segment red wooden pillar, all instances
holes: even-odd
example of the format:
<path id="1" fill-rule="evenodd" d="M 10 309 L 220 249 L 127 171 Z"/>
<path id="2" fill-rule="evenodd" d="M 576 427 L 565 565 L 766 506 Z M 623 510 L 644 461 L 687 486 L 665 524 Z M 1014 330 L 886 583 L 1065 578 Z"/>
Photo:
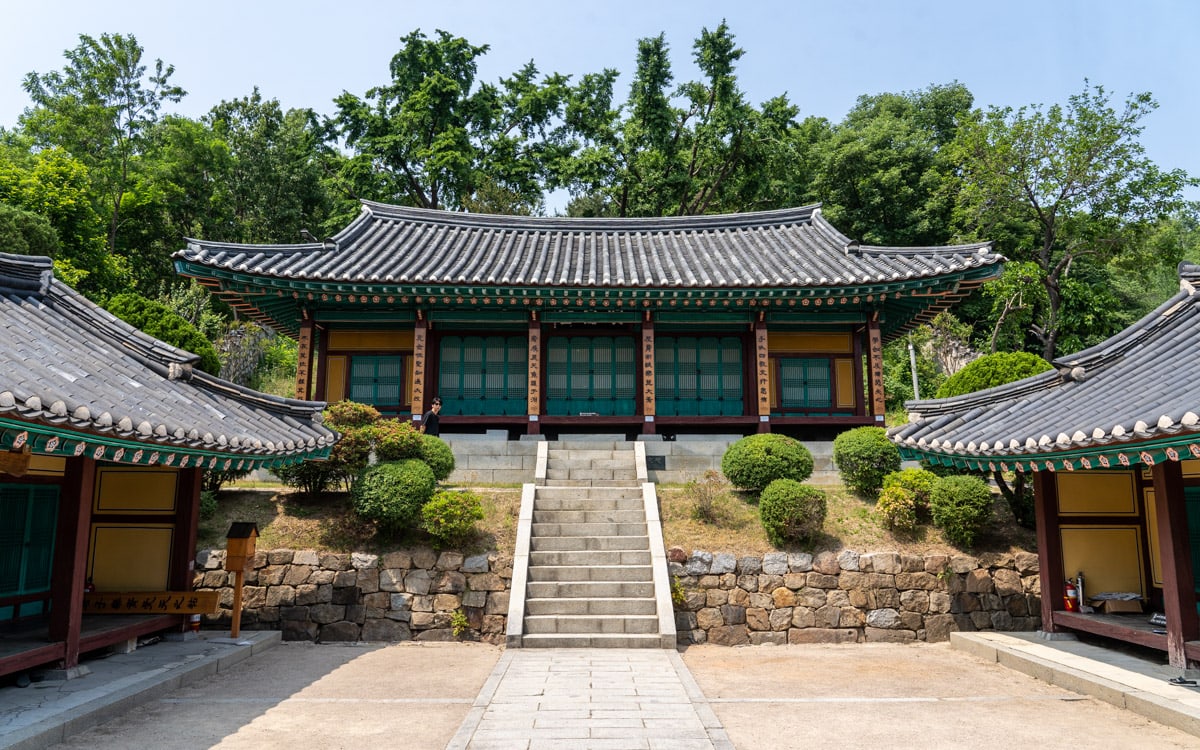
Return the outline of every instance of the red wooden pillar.
<path id="1" fill-rule="evenodd" d="M 1065 582 L 1059 524 L 1059 507 L 1055 477 L 1052 472 L 1042 470 L 1034 473 L 1033 482 L 1035 497 L 1035 516 L 1041 587 L 1041 609 L 1042 629 L 1047 633 L 1062 632 L 1055 624 L 1053 614 L 1056 607 L 1062 600 Z"/>
<path id="2" fill-rule="evenodd" d="M 755 358 L 758 426 L 756 432 L 765 433 L 770 431 L 770 395 L 769 354 L 768 333 L 765 320 L 760 320 L 754 324 L 755 338 Z"/>
<path id="3" fill-rule="evenodd" d="M 313 320 L 306 316 L 301 322 L 300 332 L 298 342 L 295 398 L 303 400 L 311 400 L 312 396 L 311 385 L 312 356 L 313 344 Z"/>
<path id="4" fill-rule="evenodd" d="M 541 326 L 535 315 L 528 324 L 527 379 L 527 434 L 535 435 L 540 433 L 540 423 L 542 380 L 542 351 Z"/>
<path id="5" fill-rule="evenodd" d="M 79 664 L 82 623 L 84 586 L 86 582 L 96 462 L 89 458 L 68 458 L 60 503 L 60 517 L 56 538 L 56 550 L 53 573 L 49 634 L 51 641 L 65 642 L 65 655 L 62 667 L 69 670 Z"/>
<path id="6" fill-rule="evenodd" d="M 1163 461 L 1152 468 L 1163 584 L 1164 613 L 1167 621 L 1167 641 L 1169 662 L 1172 667 L 1187 669 L 1185 642 L 1200 639 L 1200 619 L 1197 615 L 1187 516 L 1184 495 L 1181 464 L 1176 461 Z"/>
<path id="7" fill-rule="evenodd" d="M 170 590 L 187 591 L 192 589 L 196 542 L 198 529 L 200 496 L 202 488 L 202 470 L 198 468 L 187 468 L 179 471 L 176 493 L 175 528 L 175 542 L 173 546 L 169 583 Z"/>
<path id="8" fill-rule="evenodd" d="M 656 412 L 655 353 L 655 336 L 654 323 L 648 312 L 642 326 L 642 368 L 641 378 L 643 425 L 642 434 L 655 434 L 656 430 L 655 420 Z"/>

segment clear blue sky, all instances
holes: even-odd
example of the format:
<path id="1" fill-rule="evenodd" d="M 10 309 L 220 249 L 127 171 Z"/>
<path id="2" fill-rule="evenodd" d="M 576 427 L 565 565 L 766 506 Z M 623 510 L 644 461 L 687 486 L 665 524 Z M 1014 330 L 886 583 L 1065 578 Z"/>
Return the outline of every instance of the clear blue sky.
<path id="1" fill-rule="evenodd" d="M 713 28 L 725 18 L 745 53 L 737 70 L 741 85 L 755 104 L 784 92 L 802 113 L 840 121 L 860 94 L 907 91 L 956 80 L 966 84 L 980 106 L 1060 103 L 1084 88 L 1084 78 L 1106 87 L 1120 102 L 1130 92 L 1151 91 L 1161 107 L 1146 120 L 1142 143 L 1158 165 L 1200 175 L 1200 90 L 1200 3 L 1193 0 L 1004 0 L 865 0 L 838 2 L 803 0 L 678 1 L 410 0 L 317 2 L 313 0 L 167 0 L 106 3 L 90 0 L 14 3 L 5 9 L 0 34 L 0 126 L 11 127 L 29 102 L 20 85 L 25 74 L 62 68 L 64 50 L 76 46 L 79 34 L 133 33 L 151 62 L 157 57 L 177 67 L 172 80 L 190 93 L 173 111 L 196 118 L 221 100 L 246 96 L 256 84 L 266 98 L 331 115 L 333 98 L 344 90 L 357 94 L 389 80 L 388 64 L 402 36 L 417 28 L 429 34 L 440 28 L 492 49 L 479 65 L 482 80 L 494 81 L 533 58 L 541 71 L 577 75 L 611 66 L 622 72 L 616 100 L 625 101 L 638 39 L 664 32 L 671 49 L 676 82 L 692 79 L 691 45 L 703 27 Z"/>

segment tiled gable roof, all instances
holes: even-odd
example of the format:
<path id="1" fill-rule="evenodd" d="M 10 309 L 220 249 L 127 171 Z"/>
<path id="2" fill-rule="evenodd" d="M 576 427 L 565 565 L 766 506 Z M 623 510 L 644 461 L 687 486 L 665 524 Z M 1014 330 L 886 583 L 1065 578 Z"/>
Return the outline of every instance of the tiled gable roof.
<path id="1" fill-rule="evenodd" d="M 1133 451 L 1133 462 L 1142 446 L 1165 442 L 1200 445 L 1200 266 L 1180 264 L 1180 292 L 1134 325 L 1095 347 L 1053 361 L 1055 369 L 1021 381 L 954 398 L 909 402 L 910 423 L 889 430 L 889 436 L 903 448 L 933 456 L 958 457 L 977 463 L 991 459 L 1011 461 L 1062 454 L 1067 456 L 1116 450 Z"/>
<path id="2" fill-rule="evenodd" d="M 290 245 L 239 245 L 190 239 L 175 258 L 216 269 L 281 279 L 390 284 L 455 284 L 532 287 L 706 289 L 729 288 L 849 288 L 945 275 L 997 264 L 1003 260 L 987 243 L 925 248 L 859 246 L 827 223 L 817 206 L 731 215 L 608 219 L 498 216 L 427 210 L 364 202 L 360 216 L 345 229 L 325 242 Z"/>
<path id="3" fill-rule="evenodd" d="M 0 253 L 0 418 L 36 427 L 40 426 L 80 433 L 79 439 L 157 449 L 188 451 L 247 460 L 253 464 L 327 454 L 337 435 L 319 423 L 324 403 L 291 400 L 262 394 L 206 374 L 192 367 L 199 357 L 152 338 L 114 317 L 54 278 L 50 259 Z"/>

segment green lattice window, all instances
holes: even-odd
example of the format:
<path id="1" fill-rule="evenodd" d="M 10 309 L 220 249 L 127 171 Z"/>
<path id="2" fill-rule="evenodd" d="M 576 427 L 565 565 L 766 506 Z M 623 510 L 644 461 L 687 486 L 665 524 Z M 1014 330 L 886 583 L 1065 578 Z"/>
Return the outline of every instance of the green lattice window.
<path id="1" fill-rule="evenodd" d="M 743 384 L 742 343 L 737 337 L 681 337 L 659 336 L 655 341 L 656 411 L 658 415 L 675 416 L 741 415 L 743 411 Z"/>
<path id="2" fill-rule="evenodd" d="M 832 405 L 831 366 L 829 360 L 824 358 L 789 358 L 779 357 L 777 361 L 777 374 L 779 405 L 782 410 L 829 410 Z"/>
<path id="3" fill-rule="evenodd" d="M 524 415 L 527 409 L 526 395 L 528 364 L 528 345 L 526 336 L 446 336 L 441 341 L 439 365 L 438 394 L 443 400 L 442 414 L 461 415 Z"/>
<path id="4" fill-rule="evenodd" d="M 54 486 L 32 485 L 0 485 L 0 620 L 12 619 L 17 613 L 15 606 L 1 604 L 6 597 L 18 597 L 50 591 L 58 501 L 58 488 Z M 41 614 L 42 602 L 27 602 L 20 605 L 19 616 Z"/>
<path id="5" fill-rule="evenodd" d="M 398 355 L 354 355 L 350 361 L 350 372 L 348 398 L 352 401 L 373 405 L 382 412 L 390 413 L 397 411 L 406 400 L 404 392 L 404 364 L 403 357 Z"/>
<path id="6" fill-rule="evenodd" d="M 546 359 L 546 413 L 552 415 L 634 415 L 637 392 L 637 379 L 635 363 L 636 349 L 632 337 L 578 337 L 553 337 L 547 342 Z"/>

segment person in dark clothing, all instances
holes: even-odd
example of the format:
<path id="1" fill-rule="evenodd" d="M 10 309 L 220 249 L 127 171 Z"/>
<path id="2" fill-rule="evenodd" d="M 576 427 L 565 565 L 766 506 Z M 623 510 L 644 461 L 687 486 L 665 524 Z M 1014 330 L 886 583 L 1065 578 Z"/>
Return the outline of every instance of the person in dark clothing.
<path id="1" fill-rule="evenodd" d="M 436 397 L 432 400 L 431 407 L 423 416 L 420 431 L 425 434 L 433 436 L 439 436 L 440 432 L 439 423 L 439 416 L 442 406 L 442 402 L 440 397 Z"/>

